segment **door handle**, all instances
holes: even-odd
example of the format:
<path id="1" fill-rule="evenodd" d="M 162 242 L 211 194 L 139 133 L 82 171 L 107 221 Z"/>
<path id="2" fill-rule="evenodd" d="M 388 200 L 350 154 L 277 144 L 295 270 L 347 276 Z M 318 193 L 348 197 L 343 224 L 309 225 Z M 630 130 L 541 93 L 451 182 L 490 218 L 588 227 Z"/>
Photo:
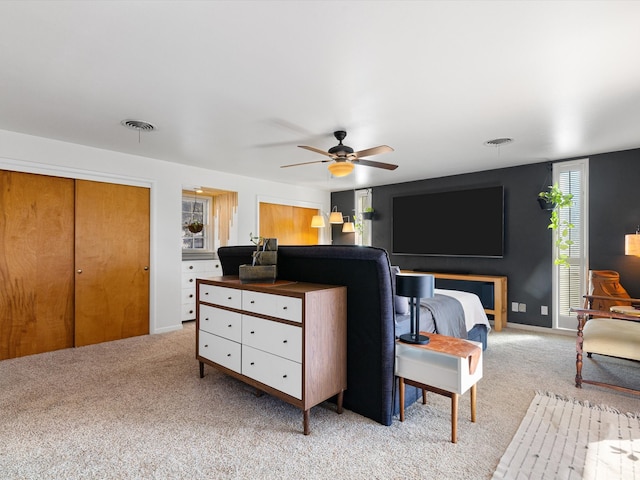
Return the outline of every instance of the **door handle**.
<path id="1" fill-rule="evenodd" d="M 79 274 L 83 273 L 82 272 L 82 269 L 78 269 L 77 272 Z"/>

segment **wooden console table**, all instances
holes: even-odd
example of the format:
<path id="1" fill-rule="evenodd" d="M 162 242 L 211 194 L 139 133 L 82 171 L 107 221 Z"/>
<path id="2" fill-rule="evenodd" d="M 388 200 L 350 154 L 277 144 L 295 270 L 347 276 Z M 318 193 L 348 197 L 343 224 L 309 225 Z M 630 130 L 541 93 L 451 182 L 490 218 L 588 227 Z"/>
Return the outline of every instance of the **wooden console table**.
<path id="1" fill-rule="evenodd" d="M 474 282 L 491 283 L 494 287 L 494 309 L 484 308 L 486 313 L 494 316 L 494 327 L 496 331 L 501 331 L 503 327 L 507 327 L 507 276 L 501 276 L 482 275 L 464 274 L 458 274 L 416 271 L 415 273 L 421 273 L 433 275 L 435 278 L 457 280 Z"/>

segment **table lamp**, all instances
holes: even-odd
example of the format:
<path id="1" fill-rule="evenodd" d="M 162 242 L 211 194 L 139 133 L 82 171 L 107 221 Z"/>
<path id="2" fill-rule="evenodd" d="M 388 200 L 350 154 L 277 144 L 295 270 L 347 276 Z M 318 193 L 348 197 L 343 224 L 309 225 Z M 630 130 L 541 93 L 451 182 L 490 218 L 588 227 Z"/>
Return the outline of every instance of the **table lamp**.
<path id="1" fill-rule="evenodd" d="M 396 275 L 396 295 L 410 298 L 409 306 L 410 310 L 411 331 L 407 334 L 400 335 L 399 339 L 403 342 L 413 344 L 425 344 L 429 343 L 429 337 L 419 334 L 420 322 L 420 307 L 419 303 L 421 298 L 432 298 L 434 295 L 434 276 L 425 274 L 414 274 L 400 273 Z"/>

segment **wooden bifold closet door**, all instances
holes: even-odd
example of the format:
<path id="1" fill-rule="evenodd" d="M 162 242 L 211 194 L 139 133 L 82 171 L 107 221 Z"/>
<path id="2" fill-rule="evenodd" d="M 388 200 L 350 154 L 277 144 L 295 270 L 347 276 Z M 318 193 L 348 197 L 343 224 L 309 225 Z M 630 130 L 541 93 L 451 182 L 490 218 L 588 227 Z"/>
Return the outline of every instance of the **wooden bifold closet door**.
<path id="1" fill-rule="evenodd" d="M 141 335 L 149 333 L 149 189 L 145 188 L 0 170 L 0 360 L 60 349 Z"/>
<path id="2" fill-rule="evenodd" d="M 149 333 L 149 188 L 77 180 L 76 185 L 75 272 L 75 347 L 130 337 Z"/>

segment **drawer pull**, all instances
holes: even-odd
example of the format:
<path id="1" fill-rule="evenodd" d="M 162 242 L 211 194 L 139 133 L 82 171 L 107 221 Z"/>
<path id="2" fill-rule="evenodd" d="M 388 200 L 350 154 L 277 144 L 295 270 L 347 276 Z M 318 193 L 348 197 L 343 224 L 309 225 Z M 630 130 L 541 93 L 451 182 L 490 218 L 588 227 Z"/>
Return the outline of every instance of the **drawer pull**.
<path id="1" fill-rule="evenodd" d="M 250 334 L 254 334 L 255 332 L 256 331 L 251 331 Z"/>
<path id="2" fill-rule="evenodd" d="M 227 300 L 232 300 L 232 298 L 230 295 L 228 298 L 227 296 Z"/>
<path id="3" fill-rule="evenodd" d="M 193 265 L 190 265 L 189 268 L 190 270 L 194 268 Z"/>
<path id="4" fill-rule="evenodd" d="M 227 353 L 227 357 L 230 357 L 231 356 L 230 352 L 228 355 Z"/>
<path id="5" fill-rule="evenodd" d="M 251 362 L 250 364 L 251 366 L 255 365 L 255 362 Z"/>
<path id="6" fill-rule="evenodd" d="M 283 310 L 287 310 L 287 308 L 289 307 L 285 306 L 284 305 Z"/>
<path id="7" fill-rule="evenodd" d="M 194 313 L 192 309 L 191 311 L 190 309 L 189 314 L 193 314 Z"/>
<path id="8" fill-rule="evenodd" d="M 209 292 L 205 292 L 205 295 L 209 295 Z"/>
<path id="9" fill-rule="evenodd" d="M 287 378 L 287 377 L 286 373 L 284 376 L 283 374 L 283 378 Z"/>
<path id="10" fill-rule="evenodd" d="M 209 318 L 207 317 L 206 316 L 205 321 L 209 321 Z"/>
<path id="11" fill-rule="evenodd" d="M 193 294 L 189 294 L 189 298 L 193 298 Z"/>
<path id="12" fill-rule="evenodd" d="M 285 343 L 289 342 L 285 339 L 284 341 L 283 339 L 283 343 L 287 344 Z"/>
<path id="13" fill-rule="evenodd" d="M 232 324 L 229 324 L 228 327 L 231 328 L 232 326 Z"/>
<path id="14" fill-rule="evenodd" d="M 253 300 L 251 300 L 250 303 L 253 304 L 256 302 Z"/>
<path id="15" fill-rule="evenodd" d="M 208 348 L 208 344 L 205 344 L 204 347 L 207 348 Z"/>
<path id="16" fill-rule="evenodd" d="M 191 283 L 195 280 L 192 278 L 190 278 L 189 281 Z"/>

